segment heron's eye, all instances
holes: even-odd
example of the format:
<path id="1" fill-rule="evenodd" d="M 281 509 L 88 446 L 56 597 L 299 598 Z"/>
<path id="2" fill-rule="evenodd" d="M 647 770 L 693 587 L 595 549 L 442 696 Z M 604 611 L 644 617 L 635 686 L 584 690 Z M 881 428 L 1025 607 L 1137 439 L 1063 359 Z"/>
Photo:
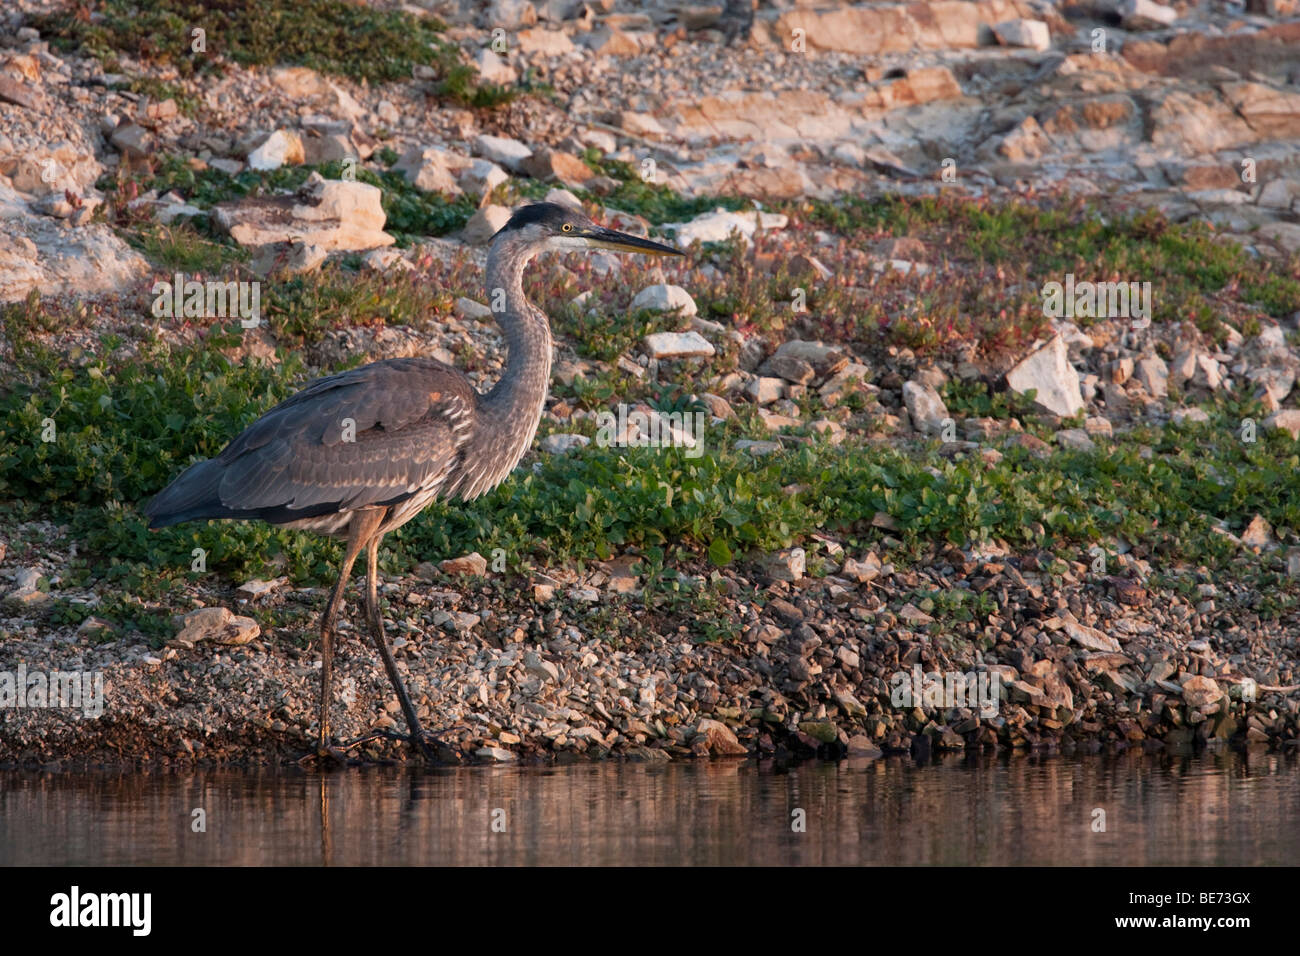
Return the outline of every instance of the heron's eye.
<path id="1" fill-rule="evenodd" d="M 562 231 L 567 232 L 571 232 L 573 228 L 572 223 L 564 223 L 562 227 Z"/>

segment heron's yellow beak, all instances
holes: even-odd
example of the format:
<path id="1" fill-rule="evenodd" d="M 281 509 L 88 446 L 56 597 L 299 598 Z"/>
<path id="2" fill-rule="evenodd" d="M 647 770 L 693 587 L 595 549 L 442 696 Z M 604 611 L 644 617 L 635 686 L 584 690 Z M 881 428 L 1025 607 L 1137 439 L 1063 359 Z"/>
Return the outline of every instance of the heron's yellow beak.
<path id="1" fill-rule="evenodd" d="M 598 227 L 582 233 L 583 237 L 591 247 L 623 252 L 630 252 L 656 256 L 681 256 L 685 254 L 674 248 L 657 242 L 608 229 Z"/>

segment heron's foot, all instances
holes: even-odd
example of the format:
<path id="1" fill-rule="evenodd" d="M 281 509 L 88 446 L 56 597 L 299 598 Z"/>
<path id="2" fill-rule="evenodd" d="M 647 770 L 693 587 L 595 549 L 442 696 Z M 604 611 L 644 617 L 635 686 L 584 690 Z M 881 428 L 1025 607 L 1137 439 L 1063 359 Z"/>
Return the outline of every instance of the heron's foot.
<path id="1" fill-rule="evenodd" d="M 433 763 L 459 762 L 459 755 L 442 740 L 437 734 L 423 729 L 419 730 L 409 735 L 408 740 L 414 748 L 418 748 L 428 762 Z M 451 756 L 451 760 L 446 759 L 447 755 Z"/>

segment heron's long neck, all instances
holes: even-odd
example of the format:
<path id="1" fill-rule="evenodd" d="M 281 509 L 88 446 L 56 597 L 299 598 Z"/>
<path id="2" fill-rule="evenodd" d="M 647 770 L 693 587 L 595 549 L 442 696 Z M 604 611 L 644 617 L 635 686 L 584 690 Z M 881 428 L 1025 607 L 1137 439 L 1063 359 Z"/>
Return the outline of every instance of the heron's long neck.
<path id="1" fill-rule="evenodd" d="M 534 253 L 528 246 L 505 239 L 494 243 L 489 253 L 486 272 L 488 302 L 504 334 L 508 351 L 506 367 L 496 385 L 485 395 L 481 406 L 488 419 L 507 431 L 499 436 L 518 448 L 515 459 L 525 451 L 535 432 L 547 392 L 552 358 L 552 338 L 546 317 L 525 299 L 522 283 L 523 269 Z"/>

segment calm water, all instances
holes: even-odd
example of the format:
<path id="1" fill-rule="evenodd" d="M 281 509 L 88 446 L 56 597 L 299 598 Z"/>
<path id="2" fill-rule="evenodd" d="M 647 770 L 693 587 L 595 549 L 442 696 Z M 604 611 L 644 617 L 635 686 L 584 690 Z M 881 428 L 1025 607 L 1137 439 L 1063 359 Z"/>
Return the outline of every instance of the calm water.
<path id="1" fill-rule="evenodd" d="M 0 864 L 338 864 L 1107 864 L 1294 864 L 1300 857 L 1300 764 L 1294 756 L 1216 754 L 1196 758 L 1148 757 L 950 759 L 922 766 L 900 758 L 808 764 L 783 769 L 749 762 L 694 762 L 664 767 L 613 763 L 545 768 L 476 768 L 423 772 L 365 768 L 326 776 L 296 773 L 86 774 L 0 772 Z M 191 832 L 194 809 L 206 811 L 206 833 Z M 1105 810 L 1105 832 L 1093 832 L 1097 809 Z"/>

